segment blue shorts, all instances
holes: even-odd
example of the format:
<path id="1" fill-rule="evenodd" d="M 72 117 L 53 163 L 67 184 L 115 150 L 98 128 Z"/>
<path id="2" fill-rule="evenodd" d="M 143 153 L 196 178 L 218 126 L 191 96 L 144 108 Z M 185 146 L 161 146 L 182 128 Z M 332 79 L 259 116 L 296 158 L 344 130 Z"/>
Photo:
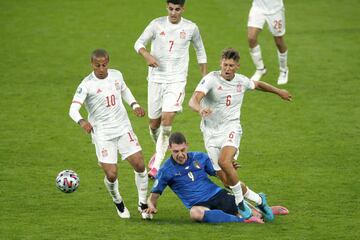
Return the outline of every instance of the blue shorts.
<path id="1" fill-rule="evenodd" d="M 229 214 L 236 215 L 238 214 L 238 209 L 235 203 L 235 197 L 229 192 L 224 189 L 220 191 L 207 201 L 194 204 L 194 206 L 201 206 L 209 208 L 211 210 L 216 209 L 221 210 Z"/>

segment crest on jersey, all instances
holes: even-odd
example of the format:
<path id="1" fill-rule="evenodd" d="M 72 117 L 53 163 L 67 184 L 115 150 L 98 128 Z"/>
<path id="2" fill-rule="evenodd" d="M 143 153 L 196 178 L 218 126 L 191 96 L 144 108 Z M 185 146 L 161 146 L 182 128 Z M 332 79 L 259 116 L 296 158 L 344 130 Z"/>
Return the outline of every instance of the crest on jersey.
<path id="1" fill-rule="evenodd" d="M 216 89 L 220 91 L 220 90 L 224 90 L 223 89 L 221 85 Z"/>
<path id="2" fill-rule="evenodd" d="M 242 90 L 242 86 L 243 85 L 239 84 L 237 86 L 237 92 L 241 92 Z"/>
<path id="3" fill-rule="evenodd" d="M 165 32 L 163 30 L 160 34 L 160 36 L 164 36 L 163 37 L 165 36 Z"/>
<path id="4" fill-rule="evenodd" d="M 194 167 L 198 169 L 201 169 L 200 163 L 196 160 L 193 162 Z"/>
<path id="5" fill-rule="evenodd" d="M 180 37 L 181 39 L 185 39 L 186 37 L 186 33 L 183 29 L 180 33 Z"/>
<path id="6" fill-rule="evenodd" d="M 119 80 L 115 80 L 115 86 L 116 90 L 120 90 L 120 84 Z"/>
<path id="7" fill-rule="evenodd" d="M 98 87 L 96 94 L 97 92 L 97 94 L 102 92 L 103 91 L 99 88 Z"/>

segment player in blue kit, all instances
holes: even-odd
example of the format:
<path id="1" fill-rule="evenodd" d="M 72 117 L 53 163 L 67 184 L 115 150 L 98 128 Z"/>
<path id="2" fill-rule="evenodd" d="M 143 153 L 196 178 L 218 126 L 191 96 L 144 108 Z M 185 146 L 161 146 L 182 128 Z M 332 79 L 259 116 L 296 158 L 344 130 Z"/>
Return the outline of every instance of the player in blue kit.
<path id="1" fill-rule="evenodd" d="M 190 218 L 194 221 L 215 223 L 226 222 L 249 222 L 264 223 L 262 219 L 254 216 L 248 219 L 243 218 L 238 215 L 238 209 L 236 205 L 232 194 L 213 183 L 208 177 L 208 175 L 213 176 L 217 175 L 207 154 L 200 152 L 188 152 L 188 146 L 185 138 L 182 133 L 176 132 L 171 135 L 169 139 L 169 148 L 171 152 L 171 156 L 160 169 L 158 173 L 148 200 L 148 206 L 147 213 L 157 213 L 157 201 L 166 187 L 169 186 L 172 190 L 180 199 L 183 203 L 190 211 Z"/>

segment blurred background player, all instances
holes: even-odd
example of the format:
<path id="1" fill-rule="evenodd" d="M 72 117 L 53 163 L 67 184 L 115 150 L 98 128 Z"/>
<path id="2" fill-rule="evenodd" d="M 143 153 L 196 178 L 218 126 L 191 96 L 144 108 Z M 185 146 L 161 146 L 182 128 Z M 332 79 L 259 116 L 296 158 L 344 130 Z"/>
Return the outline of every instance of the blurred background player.
<path id="1" fill-rule="evenodd" d="M 246 76 L 236 73 L 240 66 L 239 62 L 240 56 L 236 50 L 230 48 L 223 50 L 220 62 L 221 71 L 212 71 L 202 79 L 196 88 L 189 102 L 190 108 L 200 114 L 202 118 L 201 123 L 201 130 L 203 134 L 204 142 L 207 151 L 219 178 L 221 179 L 225 186 L 229 186 L 235 196 L 235 200 L 241 214 L 246 218 L 251 217 L 251 211 L 243 199 L 243 194 L 247 194 L 247 198 L 253 201 L 259 205 L 263 202 L 267 202 L 264 194 L 259 195 L 247 188 L 240 181 L 236 170 L 233 166 L 232 160 L 237 159 L 242 131 L 240 120 L 240 112 L 245 91 L 251 89 L 255 89 L 279 95 L 282 99 L 290 101 L 292 96 L 285 90 L 274 87 L 269 84 L 259 81 L 255 81 L 249 80 Z M 269 208 L 263 208 L 266 220 L 272 220 L 273 216 Z"/>
<path id="2" fill-rule="evenodd" d="M 159 198 L 168 185 L 172 190 L 189 210 L 191 220 L 202 222 L 218 223 L 225 222 L 251 222 L 264 223 L 261 219 L 254 217 L 247 219 L 240 217 L 234 200 L 234 196 L 227 191 L 214 184 L 208 177 L 208 175 L 215 177 L 216 173 L 207 154 L 200 152 L 188 152 L 188 146 L 185 137 L 182 133 L 177 132 L 170 135 L 169 142 L 169 150 L 172 152 L 170 158 L 163 164 L 158 173 L 152 190 L 148 200 L 148 207 L 147 212 L 150 214 L 157 213 L 157 203 Z"/>
<path id="3" fill-rule="evenodd" d="M 287 84 L 289 71 L 287 64 L 287 53 L 288 55 L 287 47 L 284 40 L 285 28 L 285 10 L 283 0 L 253 0 L 252 6 L 249 13 L 248 22 L 248 42 L 250 49 L 250 54 L 257 71 L 250 79 L 258 82 L 267 71 L 263 61 L 260 45 L 258 43 L 258 36 L 263 27 L 266 22 L 274 38 L 278 50 L 278 54 L 280 73 L 276 84 Z"/>
<path id="4" fill-rule="evenodd" d="M 127 159 L 135 171 L 135 180 L 138 192 L 138 208 L 143 218 L 151 218 L 142 211 L 147 208 L 146 201 L 148 186 L 148 178 L 140 146 L 133 130 L 126 111 L 122 101 L 123 100 L 132 107 L 136 116 L 143 117 L 145 114 L 144 110 L 136 101 L 130 90 L 125 83 L 122 75 L 120 71 L 112 69 L 108 69 L 109 59 L 108 53 L 102 49 L 93 50 L 91 57 L 92 73 L 85 77 L 78 87 L 71 104 L 69 113 L 70 117 L 84 129 L 86 133 L 91 133 L 92 139 L 95 146 L 98 161 L 105 174 L 104 181 L 105 185 L 115 204 L 118 214 L 122 218 L 129 218 L 130 214 L 124 203 L 119 191 L 117 175 L 117 150 L 121 155 L 123 160 Z M 79 111 L 84 102 L 88 115 L 88 120 L 84 120 Z"/>
<path id="5" fill-rule="evenodd" d="M 184 9 L 185 0 L 167 0 L 167 8 L 168 16 L 160 17 L 153 20 L 145 29 L 134 45 L 136 52 L 143 56 L 148 66 L 148 106 L 149 128 L 151 137 L 156 145 L 156 152 L 149 164 L 150 169 L 149 176 L 154 178 L 165 156 L 168 146 L 168 140 L 176 113 L 182 111 L 182 105 L 185 95 L 185 89 L 187 78 L 189 59 L 189 48 L 190 42 L 193 43 L 200 68 L 201 75 L 204 76 L 207 72 L 207 59 L 205 50 L 199 30 L 196 24 L 182 17 Z M 151 40 L 151 49 L 150 53 L 145 47 Z"/>

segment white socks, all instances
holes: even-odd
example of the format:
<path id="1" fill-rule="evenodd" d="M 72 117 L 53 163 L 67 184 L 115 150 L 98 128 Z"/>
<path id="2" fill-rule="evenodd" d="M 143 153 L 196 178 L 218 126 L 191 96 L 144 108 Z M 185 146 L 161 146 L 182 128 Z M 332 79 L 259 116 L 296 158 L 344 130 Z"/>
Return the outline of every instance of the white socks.
<path id="1" fill-rule="evenodd" d="M 257 45 L 256 47 L 248 49 L 250 50 L 250 54 L 254 64 L 257 70 L 260 70 L 265 68 L 262 57 L 260 45 Z"/>
<path id="2" fill-rule="evenodd" d="M 240 202 L 242 202 L 244 198 L 243 195 L 240 180 L 236 185 L 232 186 L 229 186 L 233 193 L 235 197 L 235 202 L 237 206 Z"/>
<path id="3" fill-rule="evenodd" d="M 279 63 L 280 71 L 285 72 L 288 70 L 287 63 L 287 59 L 288 51 L 287 51 L 283 53 L 280 53 L 278 50 L 278 55 Z"/>
<path id="4" fill-rule="evenodd" d="M 117 204 L 121 202 L 122 200 L 122 196 L 121 198 L 120 193 L 118 187 L 118 180 L 116 179 L 117 180 L 113 183 L 109 182 L 105 175 L 104 179 L 104 183 L 109 193 L 113 200 L 113 202 L 117 203 Z"/>
<path id="5" fill-rule="evenodd" d="M 148 187 L 148 178 L 147 171 L 145 168 L 145 171 L 141 173 L 134 171 L 135 175 L 135 181 L 138 192 L 139 203 L 143 203 L 146 204 Z"/>
<path id="6" fill-rule="evenodd" d="M 258 205 L 260 205 L 262 202 L 261 198 L 258 194 L 254 192 L 250 189 L 247 186 L 247 191 L 244 195 L 245 198 L 254 202 Z"/>
<path id="7" fill-rule="evenodd" d="M 160 128 L 154 129 L 152 129 L 149 125 L 149 130 L 151 138 L 156 145 L 156 143 L 160 132 Z"/>
<path id="8" fill-rule="evenodd" d="M 159 169 L 162 161 L 164 159 L 166 152 L 168 148 L 169 142 L 168 144 L 169 137 L 171 133 L 172 126 L 165 126 L 161 125 L 159 129 L 160 129 L 158 138 L 156 144 L 156 155 L 155 160 L 153 166 L 153 168 Z"/>

